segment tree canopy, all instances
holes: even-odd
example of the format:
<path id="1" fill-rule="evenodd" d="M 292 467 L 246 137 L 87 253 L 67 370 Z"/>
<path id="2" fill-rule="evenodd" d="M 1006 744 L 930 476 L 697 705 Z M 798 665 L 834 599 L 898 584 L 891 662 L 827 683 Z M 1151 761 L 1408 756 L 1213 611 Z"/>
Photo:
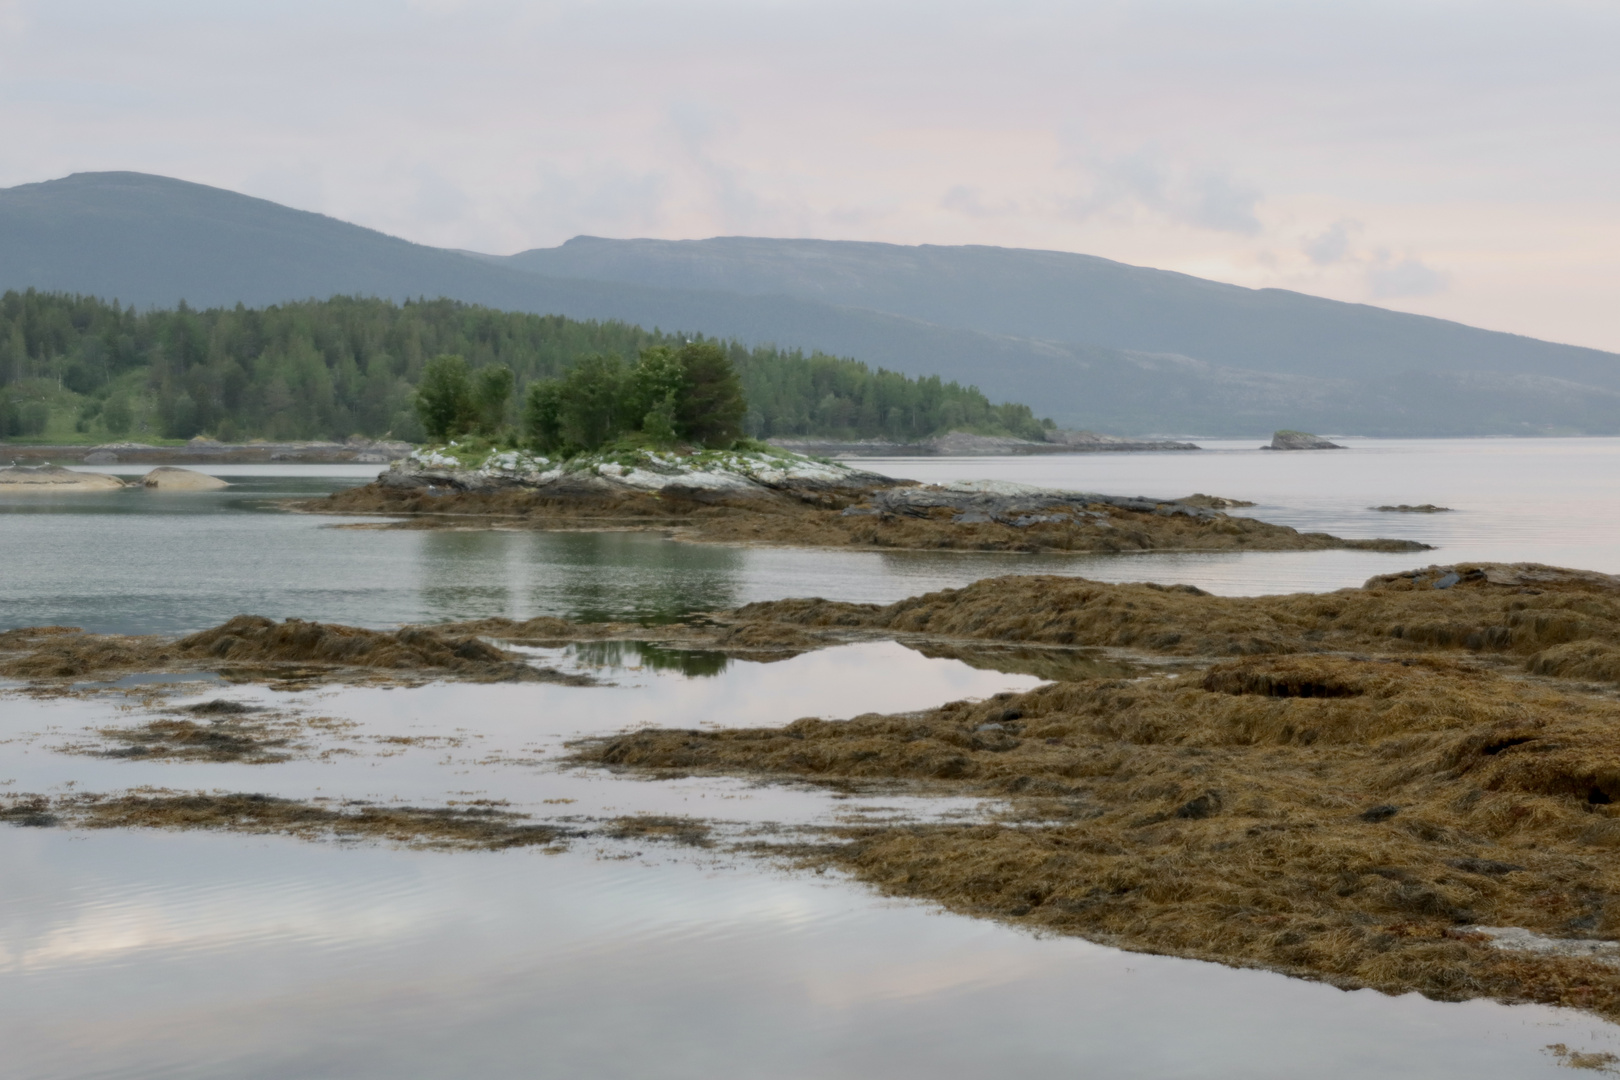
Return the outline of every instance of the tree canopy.
<path id="1" fill-rule="evenodd" d="M 92 297 L 31 291 L 0 295 L 0 437 L 86 441 L 112 438 L 339 439 L 355 434 L 420 441 L 431 435 L 420 401 L 435 401 L 432 426 L 446 431 L 487 431 L 534 422 L 597 425 L 623 430 L 674 432 L 675 437 L 707 443 L 745 435 L 913 440 L 955 429 L 1039 437 L 1041 426 L 1025 405 L 993 405 L 976 389 L 932 377 L 912 378 L 849 359 L 645 329 L 627 324 L 499 311 L 447 300 L 398 303 L 353 297 L 252 308 L 137 310 Z M 586 410 L 583 404 L 547 419 L 529 407 L 554 392 L 562 405 L 571 379 L 611 381 L 615 361 L 624 384 Z"/>

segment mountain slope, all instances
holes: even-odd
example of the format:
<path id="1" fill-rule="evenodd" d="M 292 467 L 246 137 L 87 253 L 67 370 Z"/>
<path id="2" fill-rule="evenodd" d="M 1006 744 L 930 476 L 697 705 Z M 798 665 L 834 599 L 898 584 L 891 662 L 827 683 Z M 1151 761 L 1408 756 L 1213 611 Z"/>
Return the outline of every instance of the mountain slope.
<path id="1" fill-rule="evenodd" d="M 1122 433 L 1258 434 L 1281 426 L 1396 436 L 1620 431 L 1620 356 L 1290 293 L 1251 290 L 1064 253 L 732 238 L 688 242 L 579 240 L 503 258 L 416 245 L 369 229 L 215 188 L 136 173 L 96 173 L 0 190 L 0 290 L 34 288 L 94 294 L 142 306 L 268 304 L 347 293 L 404 299 L 443 296 L 505 309 L 604 319 L 847 355 L 911 375 L 934 374 L 979 386 L 994 400 L 1022 401 L 1060 424 Z"/>
<path id="2" fill-rule="evenodd" d="M 1254 290 L 1084 255 L 1036 250 L 729 237 L 693 241 L 615 240 L 581 236 L 556 248 L 531 250 L 505 259 L 511 265 L 554 276 L 712 289 L 755 295 L 778 294 L 899 314 L 950 327 L 1156 353 L 1182 354 L 1221 365 L 1326 378 L 1366 378 L 1411 372 L 1486 371 L 1504 374 L 1535 373 L 1620 389 L 1620 355 L 1474 328 L 1462 324 L 1275 289 Z"/>

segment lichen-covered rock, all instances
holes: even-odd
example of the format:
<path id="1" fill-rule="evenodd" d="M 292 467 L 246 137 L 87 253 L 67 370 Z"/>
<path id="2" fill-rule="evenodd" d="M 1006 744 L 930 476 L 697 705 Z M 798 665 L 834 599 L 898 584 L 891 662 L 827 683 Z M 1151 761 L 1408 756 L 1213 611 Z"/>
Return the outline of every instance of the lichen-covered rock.
<path id="1" fill-rule="evenodd" d="M 649 450 L 600 453 L 559 460 L 518 450 L 495 451 L 469 458 L 458 454 L 455 443 L 444 447 L 419 449 L 378 477 L 381 486 L 398 489 L 433 489 L 462 492 L 492 492 L 518 488 L 562 495 L 686 492 L 745 497 L 790 493 L 862 491 L 908 482 L 785 451 L 702 451 L 691 453 Z"/>

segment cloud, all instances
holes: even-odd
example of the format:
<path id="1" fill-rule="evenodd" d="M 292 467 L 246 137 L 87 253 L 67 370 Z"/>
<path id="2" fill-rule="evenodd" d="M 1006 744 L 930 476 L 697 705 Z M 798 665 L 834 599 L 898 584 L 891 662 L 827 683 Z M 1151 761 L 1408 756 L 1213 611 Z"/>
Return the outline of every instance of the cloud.
<path id="1" fill-rule="evenodd" d="M 1378 262 L 1368 268 L 1367 275 L 1368 286 L 1373 296 L 1380 299 L 1428 296 L 1444 291 L 1450 283 L 1446 275 L 1428 266 L 1418 259 L 1408 256 L 1395 263 L 1385 255 Z"/>
<path id="2" fill-rule="evenodd" d="M 1167 162 L 1163 154 L 1150 147 L 1113 158 L 1090 157 L 1073 161 L 1089 188 L 1085 195 L 1069 201 L 1067 216 L 1078 220 L 1137 208 L 1175 223 L 1221 233 L 1255 236 L 1263 230 L 1256 211 L 1262 197 L 1258 188 L 1217 168 L 1189 163 Z"/>
<path id="3" fill-rule="evenodd" d="M 1329 266 L 1346 261 L 1350 256 L 1350 233 L 1361 228 L 1360 222 L 1342 218 L 1321 234 L 1306 239 L 1301 249 L 1314 265 Z"/>
<path id="4" fill-rule="evenodd" d="M 982 188 L 958 184 L 949 189 L 941 201 L 942 208 L 972 218 L 990 218 L 1018 212 L 1018 207 L 1005 202 L 995 207 L 986 202 Z"/>
<path id="5" fill-rule="evenodd" d="M 464 217 L 472 206 L 472 201 L 463 189 L 429 164 L 418 164 L 414 170 L 415 192 L 411 207 L 413 215 L 419 220 L 431 223 L 440 223 L 456 221 Z"/>
<path id="6" fill-rule="evenodd" d="M 1189 223 L 1212 230 L 1250 236 L 1257 235 L 1261 230 L 1261 224 L 1255 212 L 1261 196 L 1258 190 L 1249 185 L 1242 184 L 1221 173 L 1208 173 L 1198 179 L 1193 186 L 1192 196 L 1182 211 L 1183 218 Z"/>

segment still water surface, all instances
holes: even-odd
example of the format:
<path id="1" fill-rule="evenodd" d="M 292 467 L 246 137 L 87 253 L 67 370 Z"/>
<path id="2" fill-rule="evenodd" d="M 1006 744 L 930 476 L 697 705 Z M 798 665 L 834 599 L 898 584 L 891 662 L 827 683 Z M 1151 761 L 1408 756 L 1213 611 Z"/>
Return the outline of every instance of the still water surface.
<path id="1" fill-rule="evenodd" d="M 1125 953 L 879 900 L 862 887 L 709 852 L 587 839 L 564 852 L 433 853 L 244 836 L 0 828 L 0 1074 L 9 1077 L 1231 1077 L 1513 1077 L 1562 1075 L 1545 1044 L 1620 1052 L 1620 1028 L 1559 1010 L 1350 994 L 1273 975 Z M 53 622 L 132 632 L 193 630 L 242 611 L 379 625 L 495 614 L 654 619 L 763 598 L 812 594 L 878 602 L 1009 571 L 1075 573 L 1105 580 L 1188 581 L 1225 594 L 1335 588 L 1411 565 L 1468 558 L 1535 559 L 1620 573 L 1620 440 L 1368 442 L 1334 454 L 1273 454 L 1222 444 L 1207 453 L 881 461 L 875 467 L 925 480 L 991 477 L 1062 487 L 1171 497 L 1197 491 L 1256 500 L 1252 515 L 1313 530 L 1420 538 L 1442 550 L 1410 556 L 1347 552 L 1061 558 L 739 549 L 677 544 L 653 536 L 376 532 L 330 529 L 335 520 L 277 512 L 275 500 L 365 481 L 374 467 L 222 467 L 234 487 L 218 494 L 15 497 L 0 505 L 0 626 Z M 0 791 L 226 790 L 428 804 L 488 797 L 563 823 L 645 812 L 701 815 L 730 835 L 868 816 L 979 813 L 977 804 L 834 798 L 820 791 L 711 779 L 636 781 L 559 766 L 565 740 L 641 725 L 730 726 L 910 709 L 1031 686 L 1035 680 L 878 644 L 833 649 L 770 665 L 600 647 L 541 652 L 544 662 L 598 674 L 603 687 L 433 685 L 414 689 L 329 689 L 296 693 L 179 684 L 44 702 L 0 691 Z M 221 696 L 270 704 L 291 718 L 331 717 L 296 760 L 270 765 L 167 763 L 93 757 L 99 727 L 139 723 L 164 707 Z M 1452 505 L 1458 512 L 1428 517 L 1372 513 L 1368 506 L 1398 502 Z"/>

